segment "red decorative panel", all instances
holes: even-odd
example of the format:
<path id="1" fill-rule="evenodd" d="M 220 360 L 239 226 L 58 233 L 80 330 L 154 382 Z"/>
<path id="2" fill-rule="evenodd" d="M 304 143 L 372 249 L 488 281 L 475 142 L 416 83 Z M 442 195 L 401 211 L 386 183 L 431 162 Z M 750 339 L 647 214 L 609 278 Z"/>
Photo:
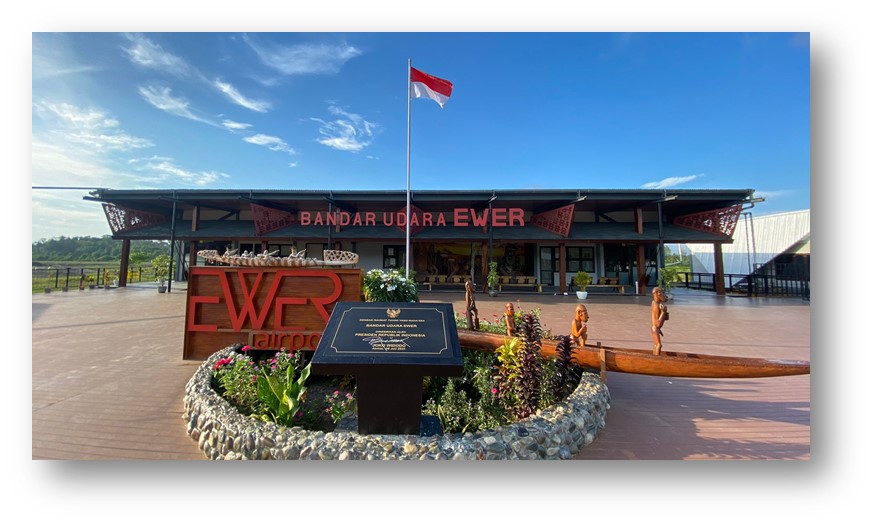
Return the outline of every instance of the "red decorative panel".
<path id="1" fill-rule="evenodd" d="M 423 223 L 423 211 L 414 205 L 411 204 L 411 220 L 410 231 L 411 237 L 424 228 Z M 406 223 L 399 225 L 396 219 L 396 227 L 406 233 Z M 398 216 L 404 216 L 406 212 L 406 205 L 398 211 Z"/>
<path id="2" fill-rule="evenodd" d="M 146 227 L 165 223 L 167 220 L 163 215 L 125 208 L 108 203 L 103 203 L 104 211 L 111 229 L 113 233 L 130 231 Z"/>
<path id="3" fill-rule="evenodd" d="M 262 235 L 292 225 L 296 220 L 295 215 L 289 212 L 274 209 L 254 204 L 250 204 L 254 220 L 256 235 Z"/>
<path id="4" fill-rule="evenodd" d="M 546 212 L 538 214 L 532 216 L 530 223 L 546 230 L 564 237 L 568 237 L 573 220 L 575 205 L 571 204 Z"/>
<path id="5" fill-rule="evenodd" d="M 731 238 L 734 233 L 735 228 L 743 206 L 739 204 L 730 207 L 698 213 L 681 216 L 674 219 L 674 224 L 691 229 L 712 233 L 719 233 Z"/>

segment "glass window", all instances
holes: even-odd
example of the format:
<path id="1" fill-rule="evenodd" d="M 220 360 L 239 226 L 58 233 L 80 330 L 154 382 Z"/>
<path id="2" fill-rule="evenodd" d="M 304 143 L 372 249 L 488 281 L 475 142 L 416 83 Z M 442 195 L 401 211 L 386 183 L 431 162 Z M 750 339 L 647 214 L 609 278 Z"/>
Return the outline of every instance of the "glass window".
<path id="1" fill-rule="evenodd" d="M 566 261 L 568 268 L 568 272 L 575 273 L 582 270 L 591 273 L 595 273 L 595 252 L 594 247 L 588 246 L 585 247 L 575 246 L 566 247 Z"/>
<path id="2" fill-rule="evenodd" d="M 399 269 L 405 266 L 405 253 L 406 249 L 404 245 L 384 245 L 383 250 L 383 268 L 394 269 Z"/>

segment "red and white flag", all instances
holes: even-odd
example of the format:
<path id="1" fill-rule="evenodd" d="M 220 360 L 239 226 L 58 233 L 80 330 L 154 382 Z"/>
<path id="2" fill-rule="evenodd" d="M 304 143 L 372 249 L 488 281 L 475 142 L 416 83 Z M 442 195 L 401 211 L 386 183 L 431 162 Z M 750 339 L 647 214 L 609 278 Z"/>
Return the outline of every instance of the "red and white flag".
<path id="1" fill-rule="evenodd" d="M 439 104 L 442 108 L 449 98 L 452 92 L 453 84 L 446 80 L 430 75 L 411 67 L 410 70 L 410 98 L 430 98 Z"/>

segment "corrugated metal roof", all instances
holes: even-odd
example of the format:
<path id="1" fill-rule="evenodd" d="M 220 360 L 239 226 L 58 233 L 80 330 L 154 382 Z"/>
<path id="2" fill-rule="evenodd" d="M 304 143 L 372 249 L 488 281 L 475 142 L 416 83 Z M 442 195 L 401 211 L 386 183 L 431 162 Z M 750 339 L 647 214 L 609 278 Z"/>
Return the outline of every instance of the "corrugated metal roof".
<path id="1" fill-rule="evenodd" d="M 781 254 L 803 243 L 807 248 L 810 235 L 810 209 L 805 210 L 753 217 L 752 221 L 743 215 L 739 218 L 733 238 L 733 244 L 723 244 L 724 274 L 749 274 L 756 265 L 765 264 Z M 693 258 L 691 271 L 696 272 L 715 273 L 713 245 L 686 244 Z"/>

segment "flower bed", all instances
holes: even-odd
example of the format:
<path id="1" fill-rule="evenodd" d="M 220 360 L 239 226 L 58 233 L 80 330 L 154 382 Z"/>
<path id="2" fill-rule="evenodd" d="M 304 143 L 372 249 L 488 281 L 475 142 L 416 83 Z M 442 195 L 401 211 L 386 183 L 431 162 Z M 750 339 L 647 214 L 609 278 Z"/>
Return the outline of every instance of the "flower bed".
<path id="1" fill-rule="evenodd" d="M 300 427 L 287 427 L 245 416 L 213 390 L 211 383 L 212 371 L 219 360 L 231 357 L 234 346 L 216 352 L 200 366 L 186 386 L 183 417 L 187 424 L 187 431 L 209 459 L 509 459 L 567 459 L 593 441 L 605 424 L 605 416 L 610 406 L 610 397 L 607 388 L 596 375 L 585 373 L 575 391 L 564 400 L 515 423 L 485 431 L 438 435 L 427 437 L 412 435 L 360 435 L 356 432 L 344 431 L 325 432 L 304 430 Z"/>

